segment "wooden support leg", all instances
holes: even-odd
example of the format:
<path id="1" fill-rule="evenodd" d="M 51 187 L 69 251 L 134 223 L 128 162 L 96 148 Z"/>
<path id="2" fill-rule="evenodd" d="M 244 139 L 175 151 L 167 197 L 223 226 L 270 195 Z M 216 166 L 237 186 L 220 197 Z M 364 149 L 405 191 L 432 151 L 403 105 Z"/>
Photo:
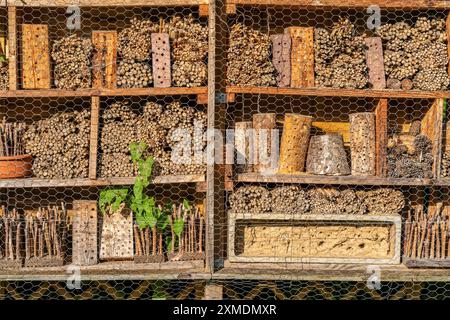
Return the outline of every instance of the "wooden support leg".
<path id="1" fill-rule="evenodd" d="M 204 300 L 223 300 L 223 287 L 222 285 L 214 284 L 207 284 L 205 287 L 205 292 L 203 301 Z"/>

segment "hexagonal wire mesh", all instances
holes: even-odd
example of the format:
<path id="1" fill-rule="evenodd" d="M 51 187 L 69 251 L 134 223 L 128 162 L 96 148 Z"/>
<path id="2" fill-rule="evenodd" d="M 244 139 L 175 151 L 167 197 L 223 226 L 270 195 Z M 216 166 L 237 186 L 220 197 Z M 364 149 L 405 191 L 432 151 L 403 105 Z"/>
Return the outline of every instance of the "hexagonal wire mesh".
<path id="1" fill-rule="evenodd" d="M 338 145 L 321 146 L 311 162 L 311 172 L 325 148 L 334 147 L 340 155 L 320 170 L 338 170 L 338 177 L 321 174 L 268 175 L 235 165 L 230 176 L 235 194 L 243 187 L 262 186 L 247 192 L 242 200 L 230 190 L 222 197 L 223 179 L 215 177 L 212 199 L 215 212 L 213 234 L 206 234 L 204 179 L 205 165 L 175 166 L 168 160 L 177 141 L 172 129 L 177 126 L 192 132 L 193 120 L 206 124 L 204 97 L 189 93 L 152 96 L 138 91 L 91 90 L 92 52 L 76 41 L 58 46 L 65 55 L 59 62 L 54 43 L 71 34 L 91 39 L 92 31 L 115 31 L 119 33 L 131 25 L 132 17 L 153 22 L 138 24 L 138 30 L 165 31 L 172 15 L 193 16 L 195 21 L 206 27 L 207 18 L 199 17 L 196 7 L 165 8 L 117 7 L 81 7 L 80 29 L 68 29 L 66 8 L 19 7 L 17 11 L 17 89 L 25 89 L 24 24 L 48 24 L 48 48 L 52 72 L 48 80 L 52 89 L 87 88 L 59 97 L 22 93 L 23 97 L 1 98 L 1 111 L 8 122 L 24 122 L 35 127 L 25 135 L 26 148 L 33 156 L 32 176 L 23 181 L 11 180 L 2 186 L 3 217 L 8 209 L 8 230 L 1 257 L 9 269 L 1 275 L 30 274 L 37 278 L 66 279 L 67 266 L 73 261 L 96 265 L 81 268 L 81 275 L 107 278 L 114 268 L 127 277 L 173 278 L 184 273 L 206 278 L 278 278 L 286 281 L 259 280 L 216 281 L 223 289 L 224 298 L 251 299 L 357 299 L 418 298 L 440 299 L 448 297 L 448 283 L 387 282 L 418 277 L 422 279 L 445 276 L 442 270 L 415 270 L 402 265 L 385 266 L 384 263 L 406 263 L 448 263 L 448 189 L 442 187 L 444 174 L 440 169 L 441 155 L 446 153 L 443 120 L 445 102 L 425 93 L 414 98 L 397 92 L 391 100 L 362 92 L 334 91 L 324 94 L 275 91 L 264 94 L 244 89 L 229 95 L 226 108 L 218 103 L 215 113 L 215 128 L 233 129 L 237 123 L 255 123 L 255 114 L 269 114 L 282 145 L 287 114 L 299 114 L 312 121 L 307 140 L 296 137 L 308 147 L 311 137 L 339 133 Z M 343 16 L 348 17 L 358 34 L 368 31 L 366 9 L 328 9 L 285 7 L 238 6 L 236 14 L 216 18 L 216 80 L 224 79 L 227 62 L 223 54 L 230 48 L 221 37 L 228 38 L 234 24 L 240 23 L 268 35 L 282 34 L 287 27 L 331 28 Z M 205 281 L 82 281 L 80 289 L 70 290 L 64 282 L 1 282 L 1 298 L 136 299 L 160 298 L 199 299 L 204 294 Z M 138 202 L 130 188 L 138 171 L 131 158 L 130 143 L 145 141 L 149 148 L 142 157 L 155 156 L 153 181 L 170 184 L 149 186 L 144 193 L 160 204 L 175 203 L 177 212 L 164 213 L 155 224 L 154 216 L 132 222 L 124 209 L 115 221 L 98 212 L 99 223 L 87 232 L 72 233 L 71 228 L 79 228 L 79 216 L 102 198 L 108 203 L 121 197 L 120 190 L 127 189 L 130 201 Z M 241 58 L 251 65 L 232 73 L 228 85 L 276 84 L 271 43 L 260 44 L 254 33 L 250 49 L 234 56 L 228 65 L 228 72 Z M 375 144 L 367 155 L 372 161 L 372 176 L 343 173 L 362 169 L 352 165 L 351 117 L 352 113 L 369 114 L 376 118 L 366 126 L 377 129 L 359 131 Z M 402 10 L 381 10 L 381 24 L 403 22 L 414 25 L 419 17 L 446 19 L 446 10 Z M 122 87 L 149 87 L 150 58 L 141 59 L 136 52 L 130 66 L 133 81 L 122 80 Z M 371 279 L 368 265 L 381 267 L 372 290 L 366 282 L 291 281 L 298 279 Z M 204 272 L 205 251 L 212 236 L 217 267 L 214 274 Z M 228 209 L 244 210 L 253 216 L 236 221 L 235 233 L 226 219 Z M 341 70 L 330 84 L 340 87 L 339 76 L 346 78 L 345 88 L 368 79 L 361 79 Z M 179 211 L 201 211 L 191 223 L 179 222 Z M 361 66 L 342 57 L 334 63 L 356 72 Z M 92 256 L 81 246 L 74 253 L 72 243 L 88 242 L 93 233 Z M 194 61 L 204 65 L 192 72 L 205 84 L 206 58 Z M 344 24 L 335 32 L 347 40 L 348 25 Z M 1 31 L 6 32 L 7 9 L 2 9 Z M 16 268 L 16 247 L 26 268 Z M 320 219 L 304 222 L 300 213 L 308 213 Z M 333 217 L 320 218 L 324 215 L 347 216 L 336 222 Z M 118 52 L 118 76 L 124 53 Z M 307 166 L 309 154 L 297 155 Z M 223 81 L 215 84 L 221 93 L 225 89 Z M 147 39 L 134 50 L 145 49 Z M 60 68 L 72 68 L 68 77 Z M 78 79 L 78 70 L 90 70 Z M 348 265 L 366 259 L 366 264 Z M 386 154 L 379 150 L 383 140 Z M 199 146 L 204 149 L 204 140 L 200 137 Z M 16 223 L 15 216 L 14 208 L 20 213 Z M 187 209 L 186 198 L 194 209 Z M 171 86 L 186 86 L 182 81 Z M 277 211 L 281 220 L 273 220 Z M 440 121 L 443 128 L 433 128 Z M 138 225 L 147 226 L 142 233 Z M 396 225 L 399 216 L 403 226 Z M 108 224 L 116 226 L 111 233 Z"/>

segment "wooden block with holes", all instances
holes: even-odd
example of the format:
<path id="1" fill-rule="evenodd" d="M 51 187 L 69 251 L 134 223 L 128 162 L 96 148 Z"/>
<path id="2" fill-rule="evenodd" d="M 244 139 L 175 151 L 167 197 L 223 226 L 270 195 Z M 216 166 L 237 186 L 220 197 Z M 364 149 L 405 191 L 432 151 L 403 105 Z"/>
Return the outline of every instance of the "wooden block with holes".
<path id="1" fill-rule="evenodd" d="M 314 68 L 314 28 L 310 27 L 290 27 L 285 29 L 285 33 L 291 35 L 291 87 L 314 87 L 315 83 Z"/>
<path id="2" fill-rule="evenodd" d="M 171 86 L 170 54 L 170 50 L 169 35 L 166 33 L 154 33 L 151 35 L 152 49 L 152 56 L 153 78 L 154 86 L 162 88 L 169 87 Z"/>
<path id="3" fill-rule="evenodd" d="M 73 202 L 73 206 L 72 245 L 72 264 L 80 266 L 94 265 L 98 263 L 97 229 L 97 201 L 80 200 Z"/>
<path id="4" fill-rule="evenodd" d="M 117 53 L 117 31 L 92 31 L 92 42 L 94 49 L 92 78 L 93 76 L 93 88 L 106 88 L 111 89 L 116 88 L 117 72 L 117 63 L 116 59 Z"/>
<path id="5" fill-rule="evenodd" d="M 382 41 L 380 37 L 370 37 L 365 39 L 366 48 L 366 56 L 367 64 L 369 71 L 369 83 L 371 84 L 372 88 L 377 90 L 386 88 L 386 83 L 384 65 L 384 61 L 382 45 Z"/>
<path id="6" fill-rule="evenodd" d="M 290 85 L 291 69 L 291 38 L 289 34 L 277 34 L 271 36 L 272 46 L 272 60 L 275 68 L 277 72 L 277 83 L 278 87 L 286 87 Z"/>
<path id="7" fill-rule="evenodd" d="M 50 89 L 50 61 L 48 35 L 48 26 L 41 24 L 22 24 L 22 85 L 24 89 Z"/>

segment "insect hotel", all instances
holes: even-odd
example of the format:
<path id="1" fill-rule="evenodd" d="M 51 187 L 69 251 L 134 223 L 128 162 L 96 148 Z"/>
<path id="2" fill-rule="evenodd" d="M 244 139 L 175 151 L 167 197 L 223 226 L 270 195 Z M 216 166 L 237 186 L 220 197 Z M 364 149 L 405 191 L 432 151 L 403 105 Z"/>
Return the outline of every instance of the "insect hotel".
<path id="1" fill-rule="evenodd" d="M 421 284 L 450 281 L 450 130 L 447 100 L 450 96 L 449 36 L 450 28 L 449 8 L 445 1 L 269 0 L 178 0 L 78 1 L 76 6 L 66 1 L 8 1 L 0 10 L 0 282 L 66 281 L 68 268 L 79 269 L 82 281 L 137 281 L 156 297 L 209 299 L 266 297 L 262 286 L 278 297 L 284 295 L 282 281 L 366 281 L 368 266 L 382 268 L 383 280 L 408 286 L 412 279 Z M 366 8 L 376 4 L 372 15 Z"/>

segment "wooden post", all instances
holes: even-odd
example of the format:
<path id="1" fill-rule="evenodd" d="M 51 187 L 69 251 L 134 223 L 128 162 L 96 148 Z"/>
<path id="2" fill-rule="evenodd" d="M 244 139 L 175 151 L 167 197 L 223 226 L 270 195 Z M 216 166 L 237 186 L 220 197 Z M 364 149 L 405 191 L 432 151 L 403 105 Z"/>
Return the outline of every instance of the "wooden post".
<path id="1" fill-rule="evenodd" d="M 222 300 L 223 298 L 223 287 L 222 285 L 212 284 L 207 284 L 205 287 L 204 300 Z"/>
<path id="2" fill-rule="evenodd" d="M 365 39 L 366 47 L 367 45 L 366 56 L 367 64 L 369 71 L 369 83 L 372 85 L 372 89 L 386 89 L 386 83 L 384 65 L 384 61 L 382 45 L 382 41 L 380 37 L 370 37 Z"/>
<path id="3" fill-rule="evenodd" d="M 169 35 L 166 33 L 151 33 L 152 51 L 152 57 L 153 77 L 154 87 L 171 87 L 171 71 L 170 50 Z"/>
<path id="4" fill-rule="evenodd" d="M 312 117 L 298 114 L 286 114 L 284 120 L 284 125 L 281 142 L 280 151 L 280 158 L 279 173 L 291 173 L 304 171 L 306 157 L 312 121 Z"/>
<path id="5" fill-rule="evenodd" d="M 290 34 L 291 38 L 291 87 L 315 87 L 314 64 L 314 28 L 310 27 L 290 27 L 285 30 L 285 33 Z"/>
<path id="6" fill-rule="evenodd" d="M 290 85 L 291 69 L 291 38 L 289 34 L 277 34 L 271 36 L 272 44 L 272 61 L 277 72 L 277 87 L 286 87 Z"/>
<path id="7" fill-rule="evenodd" d="M 236 173 L 252 172 L 253 170 L 252 146 L 252 132 L 251 130 L 252 126 L 252 122 L 236 122 L 235 125 L 234 137 L 235 141 L 235 151 L 236 155 L 235 164 Z"/>
<path id="8" fill-rule="evenodd" d="M 16 13 L 16 7 L 8 7 L 8 48 L 9 52 L 8 57 L 9 79 L 9 90 L 17 90 L 17 34 L 16 30 L 17 26 Z"/>
<path id="9" fill-rule="evenodd" d="M 380 177 L 387 177 L 387 145 L 388 141 L 387 124 L 387 113 L 388 103 L 387 99 L 380 99 L 376 107 L 375 112 L 375 121 L 376 143 L 376 175 Z"/>
<path id="10" fill-rule="evenodd" d="M 99 123 L 100 117 L 99 113 L 100 107 L 100 98 L 97 96 L 93 96 L 91 99 L 91 111 L 90 134 L 90 141 L 89 150 L 90 148 L 89 157 L 89 179 L 96 179 L 97 175 L 97 168 L 98 150 L 99 128 Z"/>
<path id="11" fill-rule="evenodd" d="M 332 175 L 337 176 L 350 174 L 350 169 L 347 160 L 347 156 L 344 148 L 342 136 L 339 134 L 333 133 L 335 134 L 329 134 L 311 137 L 308 153 L 306 169 L 308 173 L 320 175 Z"/>
<path id="12" fill-rule="evenodd" d="M 350 134 L 351 156 L 351 171 L 352 175 L 375 175 L 376 171 L 375 130 L 375 113 L 363 112 L 365 113 L 355 113 L 349 115 L 350 121 Z"/>
<path id="13" fill-rule="evenodd" d="M 43 24 L 22 24 L 22 85 L 23 89 L 50 89 L 50 61 L 48 37 L 48 26 Z"/>
<path id="14" fill-rule="evenodd" d="M 278 166 L 278 149 L 274 138 L 278 138 L 278 134 L 276 131 L 276 115 L 273 113 L 265 113 L 263 114 L 253 114 L 253 147 L 254 171 L 256 172 L 269 174 L 275 172 Z"/>
<path id="15" fill-rule="evenodd" d="M 447 41 L 448 51 L 448 55 L 450 58 L 450 13 L 447 17 L 446 22 L 446 27 Z M 450 63 L 448 66 L 448 73 L 450 76 Z"/>
<path id="16" fill-rule="evenodd" d="M 92 74 L 93 80 L 93 88 L 105 88 L 112 89 L 116 88 L 117 72 L 117 31 L 92 31 L 92 41 L 94 49 L 93 62 L 93 70 Z"/>
<path id="17" fill-rule="evenodd" d="M 72 264 L 81 266 L 97 264 L 98 260 L 97 237 L 97 201 L 77 200 L 73 202 L 73 208 L 74 210 L 72 230 L 73 231 L 72 238 Z"/>
<path id="18" fill-rule="evenodd" d="M 443 115 L 444 99 L 436 99 L 424 117 L 421 122 L 421 133 L 427 136 L 432 142 L 432 154 L 434 159 L 433 166 L 433 174 L 435 178 L 440 178 L 440 172 L 442 148 L 442 139 L 443 119 Z"/>

